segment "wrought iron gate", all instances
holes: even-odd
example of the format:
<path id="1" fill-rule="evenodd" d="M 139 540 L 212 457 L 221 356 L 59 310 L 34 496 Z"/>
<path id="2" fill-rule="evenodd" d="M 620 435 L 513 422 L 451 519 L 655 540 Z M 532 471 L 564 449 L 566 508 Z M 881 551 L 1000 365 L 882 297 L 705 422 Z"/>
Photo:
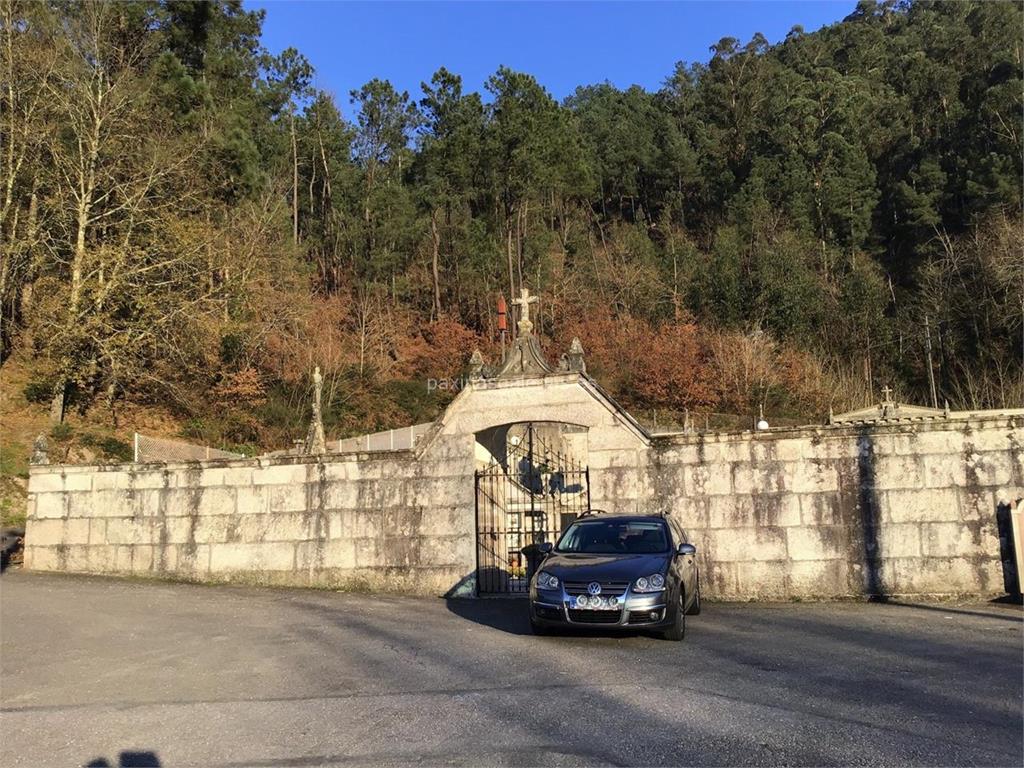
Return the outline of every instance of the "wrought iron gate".
<path id="1" fill-rule="evenodd" d="M 562 453 L 550 449 L 537 433 L 533 424 L 527 424 L 525 438 L 516 445 L 507 445 L 505 461 L 496 460 L 476 473 L 477 562 L 477 592 L 484 595 L 527 593 L 529 589 L 527 559 L 521 550 L 528 545 L 555 541 L 566 527 L 589 508 L 589 472 L 587 467 Z"/>

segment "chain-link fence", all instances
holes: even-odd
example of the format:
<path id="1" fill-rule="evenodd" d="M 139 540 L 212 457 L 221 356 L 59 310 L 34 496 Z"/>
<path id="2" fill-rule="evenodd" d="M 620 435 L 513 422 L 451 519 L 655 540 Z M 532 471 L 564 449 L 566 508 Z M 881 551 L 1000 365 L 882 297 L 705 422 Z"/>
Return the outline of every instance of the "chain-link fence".
<path id="1" fill-rule="evenodd" d="M 139 463 L 185 461 L 213 459 L 223 459 L 244 458 L 241 454 L 225 451 L 207 446 L 196 445 L 185 442 L 152 437 L 135 433 L 134 438 L 134 462 Z"/>

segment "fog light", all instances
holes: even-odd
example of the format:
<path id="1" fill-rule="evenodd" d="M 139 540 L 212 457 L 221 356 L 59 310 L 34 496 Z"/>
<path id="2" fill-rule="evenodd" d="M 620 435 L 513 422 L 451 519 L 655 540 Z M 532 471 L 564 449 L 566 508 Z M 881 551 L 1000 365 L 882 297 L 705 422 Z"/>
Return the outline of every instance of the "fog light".
<path id="1" fill-rule="evenodd" d="M 651 611 L 650 614 L 650 618 L 653 622 L 653 620 L 657 620 L 659 617 L 659 611 Z"/>
<path id="2" fill-rule="evenodd" d="M 579 608 L 583 608 L 587 606 L 588 602 L 588 598 L 585 596 L 578 596 L 576 599 L 576 606 Z"/>

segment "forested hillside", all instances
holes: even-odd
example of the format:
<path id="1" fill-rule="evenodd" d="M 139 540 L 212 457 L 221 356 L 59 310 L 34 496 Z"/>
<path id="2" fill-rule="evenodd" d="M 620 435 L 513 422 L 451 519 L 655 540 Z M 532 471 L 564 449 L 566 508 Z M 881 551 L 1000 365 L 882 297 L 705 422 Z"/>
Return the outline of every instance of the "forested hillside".
<path id="1" fill-rule="evenodd" d="M 730 414 L 809 419 L 870 401 L 889 383 L 905 401 L 930 402 L 925 341 L 931 340 L 937 398 L 959 408 L 1024 405 L 1024 265 L 1022 261 L 1022 11 L 1020 3 L 861 3 L 845 21 L 810 34 L 796 28 L 778 45 L 726 38 L 711 45 L 707 62 L 679 63 L 658 92 L 587 84 L 560 104 L 529 74 L 499 68 L 481 93 L 465 92 L 457 72 L 425 72 L 422 92 L 408 95 L 377 79 L 349 95 L 315 91 L 310 64 L 294 49 L 273 57 L 260 46 L 261 15 L 234 2 L 44 3 L 0 0 L 3 75 L 0 228 L 1 359 L 29 371 L 23 396 L 57 420 L 76 409 L 114 421 L 123 408 L 153 405 L 169 409 L 192 439 L 225 446 L 282 447 L 304 434 L 311 367 L 324 370 L 327 431 L 333 437 L 422 421 L 434 417 L 447 393 L 428 390 L 427 379 L 459 376 L 474 345 L 496 360 L 495 302 L 525 286 L 543 295 L 538 329 L 553 360 L 579 335 L 592 373 L 618 398 L 637 412 Z"/>

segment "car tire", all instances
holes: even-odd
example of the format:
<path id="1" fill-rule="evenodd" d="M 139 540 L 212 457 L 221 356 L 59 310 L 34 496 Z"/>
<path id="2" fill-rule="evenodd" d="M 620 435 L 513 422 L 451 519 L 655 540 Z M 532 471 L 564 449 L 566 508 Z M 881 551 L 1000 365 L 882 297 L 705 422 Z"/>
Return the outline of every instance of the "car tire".
<path id="1" fill-rule="evenodd" d="M 679 592 L 679 603 L 676 610 L 675 622 L 667 629 L 662 631 L 661 635 L 663 639 L 671 641 L 683 641 L 685 634 L 685 594 L 681 586 Z"/>
<path id="2" fill-rule="evenodd" d="M 686 610 L 687 615 L 694 615 L 692 616 L 700 615 L 701 611 L 701 599 L 699 577 L 696 584 L 695 596 L 693 602 L 687 611 Z"/>

